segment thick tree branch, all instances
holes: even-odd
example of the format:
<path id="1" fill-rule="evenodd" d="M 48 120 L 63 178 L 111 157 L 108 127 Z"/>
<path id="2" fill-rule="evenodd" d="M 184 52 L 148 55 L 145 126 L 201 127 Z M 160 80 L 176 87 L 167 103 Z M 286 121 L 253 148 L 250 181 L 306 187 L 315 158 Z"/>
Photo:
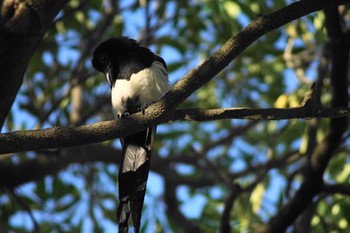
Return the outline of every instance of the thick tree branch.
<path id="1" fill-rule="evenodd" d="M 49 175 L 54 176 L 59 172 L 71 164 L 75 163 L 82 164 L 98 162 L 118 164 L 120 163 L 121 155 L 121 151 L 110 146 L 96 145 L 85 145 L 85 146 L 66 148 L 61 150 L 47 151 L 36 151 L 36 158 L 24 161 L 18 164 L 8 163 L 4 161 L 0 164 L 0 185 L 9 188 L 11 190 L 25 183 L 40 180 Z M 199 175 L 195 177 L 188 177 L 180 175 L 168 166 L 170 164 L 185 163 L 197 165 L 199 159 L 188 154 L 175 155 L 168 158 L 161 158 L 156 154 L 154 154 L 152 160 L 152 171 L 160 174 L 169 181 L 177 184 L 188 185 L 192 187 L 198 188 L 212 185 L 218 182 L 214 177 L 208 177 L 207 174 Z"/>
<path id="2" fill-rule="evenodd" d="M 183 109 L 177 110 L 171 115 L 164 116 L 162 119 L 152 119 L 151 114 L 144 115 L 140 113 L 135 114 L 127 118 L 107 121 L 76 127 L 56 127 L 45 129 L 35 130 L 19 131 L 0 134 L 0 154 L 19 152 L 33 150 L 67 147 L 100 142 L 131 134 L 144 129 L 152 125 L 181 120 L 196 121 L 207 121 L 227 119 L 273 120 L 320 117 L 327 117 L 327 118 L 348 116 L 350 111 L 347 107 L 331 108 L 318 108 L 310 97 L 301 107 L 286 109 L 259 109 L 237 108 L 229 108 L 205 110 L 206 109 Z M 145 113 L 149 113 L 148 108 Z"/>
<path id="3" fill-rule="evenodd" d="M 36 1 L 28 0 L 22 1 L 10 0 L 0 1 L 1 12 L 0 15 L 0 83 L 1 90 L 0 95 L 0 129 L 1 129 L 14 101 L 22 82 L 29 61 L 47 29 L 56 15 L 68 1 L 67 0 L 47 1 Z"/>
<path id="4" fill-rule="evenodd" d="M 8 163 L 4 162 L 0 163 L 0 184 L 10 189 L 15 188 L 25 183 L 40 180 L 49 175 L 55 176 L 60 171 L 64 169 L 71 164 L 75 163 L 80 164 L 98 162 L 120 164 L 121 151 L 110 146 L 96 145 L 86 145 L 84 146 L 67 148 L 60 150 L 36 152 L 37 156 L 35 159 L 27 160 L 17 164 Z M 203 165 L 201 161 L 202 156 L 198 157 L 198 154 L 186 153 L 188 154 L 176 154 L 167 158 L 162 158 L 155 154 L 153 154 L 151 170 L 161 175 L 168 181 L 176 184 L 187 185 L 193 188 L 198 188 L 210 186 L 221 181 L 214 175 L 208 176 L 208 172 L 203 173 L 198 173 L 194 176 L 185 176 L 179 175 L 175 170 L 171 169 L 172 165 L 180 163 L 192 165 L 198 168 L 202 171 L 210 171 L 207 165 Z M 293 153 L 282 157 L 274 159 L 262 164 L 251 166 L 244 170 L 239 172 L 224 174 L 228 177 L 224 180 L 235 180 L 241 177 L 269 170 L 275 168 L 280 169 L 300 159 L 301 155 L 297 153 Z M 206 154 L 208 151 L 202 151 L 201 154 Z"/>
<path id="5" fill-rule="evenodd" d="M 73 147 L 58 151 L 37 152 L 37 158 L 35 159 L 28 160 L 19 164 L 0 163 L 0 184 L 10 189 L 11 189 L 28 182 L 40 180 L 49 175 L 55 175 L 72 163 L 77 163 L 81 164 L 102 161 L 108 163 L 120 163 L 121 152 L 106 146 L 87 145 L 82 147 Z"/>
<path id="6" fill-rule="evenodd" d="M 236 109 L 224 110 L 211 110 L 207 111 L 199 110 L 179 110 L 175 111 L 176 107 L 181 103 L 190 95 L 209 81 L 219 72 L 223 69 L 237 56 L 252 43 L 266 33 L 279 27 L 291 21 L 318 10 L 329 7 L 348 3 L 348 0 L 321 0 L 317 1 L 306 0 L 297 2 L 268 15 L 256 18 L 241 32 L 231 38 L 207 60 L 196 69 L 191 71 L 175 85 L 173 89 L 160 101 L 150 106 L 146 111 L 147 115 L 137 114 L 128 118 L 114 121 L 97 123 L 92 125 L 66 129 L 59 127 L 37 131 L 28 131 L 4 134 L 0 138 L 0 153 L 6 153 L 30 150 L 35 150 L 41 148 L 53 148 L 71 146 L 99 142 L 131 134 L 154 125 L 174 120 L 186 119 L 201 121 L 208 120 L 233 118 L 234 113 L 239 118 L 262 119 L 287 119 L 285 115 L 285 110 L 278 110 L 266 109 L 261 112 L 253 110 Z M 335 110 L 323 109 L 324 116 L 329 116 L 329 112 L 336 113 L 337 116 L 348 114 L 348 109 L 341 108 Z M 317 112 L 305 115 L 304 108 L 299 110 L 295 109 L 286 111 L 301 111 L 296 117 L 315 117 Z M 17 84 L 16 88 L 9 88 L 17 93 L 21 80 Z M 12 77 L 12 74 L 7 74 L 3 77 Z M 24 76 L 17 74 L 17 78 Z M 14 92 L 10 96 L 14 97 Z M 276 112 L 282 116 L 276 115 Z M 29 60 L 31 55 L 26 59 Z M 28 145 L 28 140 L 31 141 Z"/>
<path id="7" fill-rule="evenodd" d="M 197 68 L 191 71 L 181 79 L 165 97 L 165 102 L 169 105 L 168 110 L 174 109 L 193 93 L 213 78 L 248 47 L 254 42 L 262 36 L 273 30 L 278 28 L 294 20 L 302 17 L 313 12 L 331 7 L 349 3 L 349 0 L 301 0 L 265 16 L 258 17 L 251 21 L 246 28 L 236 35 L 232 37 L 219 49 L 210 57 Z"/>

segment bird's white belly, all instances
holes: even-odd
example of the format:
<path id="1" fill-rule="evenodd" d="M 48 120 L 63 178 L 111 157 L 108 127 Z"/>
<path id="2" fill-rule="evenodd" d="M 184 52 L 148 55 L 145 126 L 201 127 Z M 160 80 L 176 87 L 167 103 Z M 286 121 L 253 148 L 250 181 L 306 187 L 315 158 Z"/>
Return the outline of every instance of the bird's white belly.
<path id="1" fill-rule="evenodd" d="M 149 105 L 161 99 L 170 88 L 166 72 L 163 66 L 159 62 L 155 61 L 152 66 L 132 75 L 129 80 L 123 79 L 117 79 L 112 88 L 112 92 L 111 94 L 113 110 L 115 117 L 123 115 L 127 112 L 125 104 L 127 100 L 138 99 L 141 110 L 145 108 Z"/>

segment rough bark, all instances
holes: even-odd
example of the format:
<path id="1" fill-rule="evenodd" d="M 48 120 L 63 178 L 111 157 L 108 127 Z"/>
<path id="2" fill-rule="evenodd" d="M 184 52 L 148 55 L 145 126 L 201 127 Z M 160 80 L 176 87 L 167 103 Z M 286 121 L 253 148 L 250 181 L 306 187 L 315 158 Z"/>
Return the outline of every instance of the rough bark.
<path id="1" fill-rule="evenodd" d="M 1 2 L 0 25 L 0 91 L 0 129 L 1 129 L 10 110 L 23 81 L 27 66 L 38 45 L 42 39 L 44 34 L 50 26 L 51 23 L 58 13 L 68 1 L 66 0 L 49 1 L 43 0 L 28 0 L 24 1 L 8 0 Z"/>

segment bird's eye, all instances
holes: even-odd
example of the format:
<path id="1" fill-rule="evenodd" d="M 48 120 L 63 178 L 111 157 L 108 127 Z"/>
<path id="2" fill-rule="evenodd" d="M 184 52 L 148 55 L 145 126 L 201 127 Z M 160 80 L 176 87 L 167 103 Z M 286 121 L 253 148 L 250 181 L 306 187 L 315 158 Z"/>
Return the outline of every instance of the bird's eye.
<path id="1" fill-rule="evenodd" d="M 102 63 L 106 63 L 107 61 L 107 57 L 105 55 L 101 55 L 103 56 L 100 56 L 100 62 Z"/>

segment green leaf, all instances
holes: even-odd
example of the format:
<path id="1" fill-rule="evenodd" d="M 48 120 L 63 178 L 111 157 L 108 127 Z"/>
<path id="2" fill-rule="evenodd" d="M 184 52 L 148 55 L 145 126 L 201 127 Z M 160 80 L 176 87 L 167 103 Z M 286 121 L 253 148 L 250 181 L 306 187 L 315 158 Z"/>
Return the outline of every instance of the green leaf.
<path id="1" fill-rule="evenodd" d="M 259 211 L 261 207 L 261 205 L 263 201 L 265 190 L 265 188 L 263 184 L 258 184 L 255 188 L 250 197 L 250 201 L 252 205 L 252 208 L 253 212 L 257 214 Z"/>
<path id="2" fill-rule="evenodd" d="M 241 13 L 241 9 L 239 4 L 232 1 L 225 1 L 224 4 L 224 8 L 226 12 L 232 19 L 236 19 L 239 15 Z"/>

